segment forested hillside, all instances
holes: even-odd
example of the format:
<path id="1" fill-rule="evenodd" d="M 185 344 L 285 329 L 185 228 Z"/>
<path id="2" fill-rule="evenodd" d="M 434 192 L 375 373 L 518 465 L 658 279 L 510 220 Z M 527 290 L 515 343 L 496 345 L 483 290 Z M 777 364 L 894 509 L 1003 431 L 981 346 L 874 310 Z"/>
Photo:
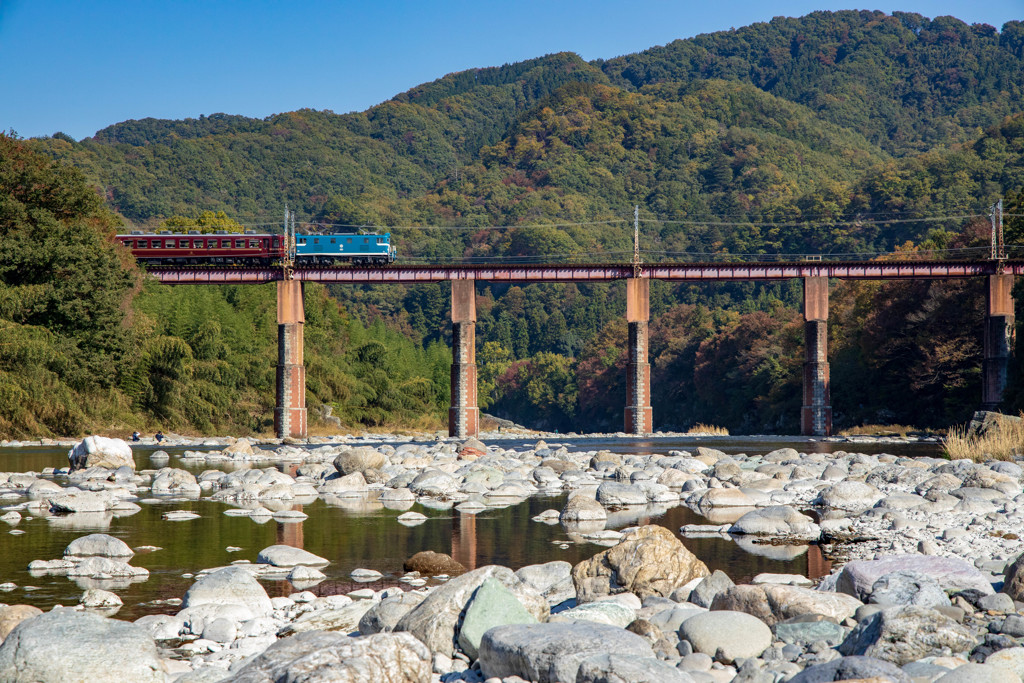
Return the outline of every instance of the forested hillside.
<path id="1" fill-rule="evenodd" d="M 403 259 L 449 260 L 502 258 L 620 260 L 631 254 L 631 207 L 639 205 L 644 259 L 750 258 L 758 255 L 920 253 L 985 244 L 988 206 L 1001 196 L 1018 207 L 1024 179 L 1024 22 L 995 27 L 905 13 L 820 12 L 677 41 L 636 54 L 588 63 L 569 53 L 445 76 L 359 114 L 300 110 L 260 120 L 222 114 L 182 122 L 147 119 L 116 124 L 79 143 L 61 134 L 29 142 L 32 148 L 76 167 L 101 190 L 107 206 L 133 224 L 153 226 L 170 215 L 222 210 L 247 226 L 273 225 L 287 202 L 311 230 L 366 226 L 391 230 Z M 655 284 L 652 289 L 651 349 L 656 427 L 683 427 L 701 420 L 744 431 L 793 431 L 798 417 L 802 334 L 796 284 L 709 286 Z M 833 293 L 832 370 L 836 425 L 891 421 L 936 426 L 965 418 L 979 401 L 981 291 L 977 283 L 839 284 Z M 625 331 L 621 285 L 480 286 L 478 336 L 482 405 L 526 424 L 579 431 L 620 427 Z M 420 413 L 440 419 L 448 385 L 439 345 L 446 341 L 447 289 L 441 285 L 333 289 L 338 306 L 316 291 L 312 298 L 337 314 L 322 318 L 326 329 L 357 326 L 391 353 L 407 354 L 408 381 L 421 377 L 423 402 L 403 408 L 405 421 Z M 269 362 L 242 372 L 244 387 L 212 367 L 192 343 L 192 311 L 177 312 L 177 291 L 145 289 L 135 298 L 131 329 L 189 345 L 193 382 L 181 382 L 174 421 L 199 428 L 242 421 L 229 396 L 249 395 L 249 425 L 269 416 Z M 396 407 L 371 398 L 310 360 L 311 403 L 330 402 L 351 421 L 387 420 Z M 262 323 L 251 293 L 211 290 L 205 318 L 237 317 L 218 348 L 258 356 L 250 338 Z M 354 353 L 360 341 L 325 333 L 321 347 L 310 332 L 306 348 L 327 358 Z M 136 414 L 157 415 L 155 406 L 130 397 L 142 393 L 133 378 L 120 386 Z M 198 415 L 188 413 L 194 396 L 207 397 Z"/>

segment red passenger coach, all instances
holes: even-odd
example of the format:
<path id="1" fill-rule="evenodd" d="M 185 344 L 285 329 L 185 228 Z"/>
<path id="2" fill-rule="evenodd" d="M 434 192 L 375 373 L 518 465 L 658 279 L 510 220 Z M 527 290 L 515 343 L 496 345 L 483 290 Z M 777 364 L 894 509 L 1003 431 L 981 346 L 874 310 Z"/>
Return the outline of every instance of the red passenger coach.
<path id="1" fill-rule="evenodd" d="M 116 239 L 130 249 L 139 263 L 153 265 L 268 265 L 279 261 L 285 257 L 284 239 L 282 235 L 222 232 L 203 234 L 197 232 L 183 233 L 159 232 L 153 233 L 133 232 L 129 234 L 117 235 Z"/>

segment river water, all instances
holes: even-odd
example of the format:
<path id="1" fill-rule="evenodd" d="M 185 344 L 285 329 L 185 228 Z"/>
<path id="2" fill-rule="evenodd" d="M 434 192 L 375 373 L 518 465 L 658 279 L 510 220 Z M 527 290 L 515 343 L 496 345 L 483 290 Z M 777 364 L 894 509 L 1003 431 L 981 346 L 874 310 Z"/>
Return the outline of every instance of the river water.
<path id="1" fill-rule="evenodd" d="M 142 504 L 141 511 L 124 517 L 105 514 L 24 518 L 15 528 L 26 533 L 14 535 L 0 522 L 0 584 L 10 582 L 17 587 L 0 595 L 0 602 L 31 604 L 46 609 L 56 604 L 74 605 L 86 587 L 113 588 L 125 603 L 117 618 L 133 619 L 148 613 L 174 613 L 177 609 L 157 601 L 182 597 L 194 579 L 187 574 L 241 560 L 255 561 L 258 551 L 275 543 L 301 547 L 332 562 L 324 571 L 329 578 L 310 590 L 321 595 L 396 584 L 404 560 L 421 549 L 449 553 L 469 569 L 495 563 L 513 568 L 560 559 L 576 564 L 605 548 L 570 536 L 561 525 L 536 522 L 531 519 L 546 509 L 561 509 L 566 496 L 534 497 L 507 508 L 489 509 L 474 515 L 417 504 L 393 510 L 375 501 L 342 498 L 291 506 L 309 516 L 301 522 L 285 523 L 224 515 L 233 506 L 207 500 L 174 499 Z M 608 450 L 621 453 L 648 454 L 705 445 L 731 453 L 757 454 L 788 446 L 804 452 L 834 452 L 839 450 L 912 456 L 939 455 L 935 443 L 841 443 L 789 438 L 686 437 L 620 438 L 560 439 L 569 450 Z M 137 553 L 130 563 L 150 570 L 147 581 L 112 587 L 84 579 L 30 574 L 26 567 L 31 560 L 60 558 L 66 546 L 76 538 L 96 531 L 122 538 L 130 547 L 157 546 L 159 550 Z M 737 584 L 761 572 L 792 573 L 815 577 L 829 573 L 829 565 L 816 546 L 763 546 L 717 538 L 683 538 L 683 543 L 712 569 L 723 569 Z M 712 523 L 684 507 L 652 508 L 611 514 L 608 529 L 648 523 L 661 524 L 677 534 L 681 525 Z M 67 466 L 67 448 L 0 448 L 0 471 L 26 472 Z M 164 448 L 171 459 L 149 460 L 154 447 L 134 447 L 138 470 L 172 466 L 198 473 L 212 466 L 179 459 L 185 448 Z M 356 585 L 348 576 L 356 568 L 376 569 L 386 575 L 382 581 Z M 406 510 L 421 512 L 429 518 L 421 526 L 405 527 L 394 519 Z M 288 581 L 264 581 L 271 597 L 296 592 Z M 195 520 L 176 522 L 161 519 L 169 510 L 188 510 L 201 515 Z M 534 442 L 488 440 L 493 446 L 529 448 Z M 14 505 L 24 499 L 2 500 L 3 505 Z"/>

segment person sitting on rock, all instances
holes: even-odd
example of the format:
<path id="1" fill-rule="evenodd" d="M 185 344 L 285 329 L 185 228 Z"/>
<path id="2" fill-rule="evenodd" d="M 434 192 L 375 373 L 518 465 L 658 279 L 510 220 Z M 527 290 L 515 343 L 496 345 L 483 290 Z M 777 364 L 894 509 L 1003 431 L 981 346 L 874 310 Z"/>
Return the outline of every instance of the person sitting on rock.
<path id="1" fill-rule="evenodd" d="M 163 435 L 162 431 L 158 431 L 155 435 L 155 439 L 157 443 L 161 443 L 165 438 L 164 433 Z"/>
<path id="2" fill-rule="evenodd" d="M 134 431 L 132 435 L 132 442 L 136 442 L 140 441 L 140 434 L 138 431 Z"/>

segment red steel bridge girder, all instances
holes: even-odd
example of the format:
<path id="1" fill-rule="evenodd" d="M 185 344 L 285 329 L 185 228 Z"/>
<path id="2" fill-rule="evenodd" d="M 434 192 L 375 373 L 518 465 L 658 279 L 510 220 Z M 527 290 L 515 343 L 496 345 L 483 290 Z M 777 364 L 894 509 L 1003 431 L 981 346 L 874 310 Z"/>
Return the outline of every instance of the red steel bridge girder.
<path id="1" fill-rule="evenodd" d="M 719 281 L 781 280 L 810 277 L 870 280 L 961 278 L 996 274 L 1000 270 L 994 261 L 873 261 L 869 262 L 719 263 L 667 263 L 641 266 L 639 277 L 669 281 Z M 459 280 L 475 280 L 489 282 L 608 282 L 636 277 L 632 264 L 517 265 L 513 264 L 485 265 L 413 265 L 366 267 L 332 267 L 296 269 L 292 277 L 303 282 L 367 284 L 410 284 Z M 281 268 L 252 268 L 154 267 L 148 273 L 164 284 L 260 284 L 284 279 Z M 1024 275 L 1024 261 L 1004 262 L 1002 271 L 1010 275 Z"/>

